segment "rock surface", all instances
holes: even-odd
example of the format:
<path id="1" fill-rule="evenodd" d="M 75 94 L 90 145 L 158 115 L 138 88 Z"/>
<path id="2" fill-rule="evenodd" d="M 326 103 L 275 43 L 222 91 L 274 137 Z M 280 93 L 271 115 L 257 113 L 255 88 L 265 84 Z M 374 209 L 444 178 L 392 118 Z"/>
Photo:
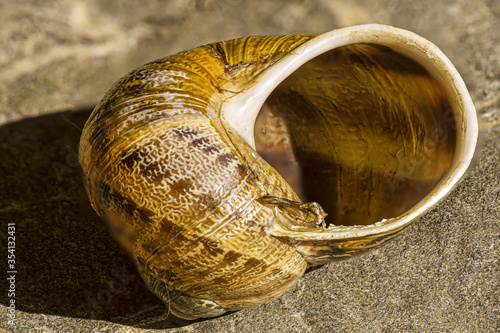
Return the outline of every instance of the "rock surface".
<path id="1" fill-rule="evenodd" d="M 500 139 L 500 4 L 497 0 L 415 1 L 372 0 L 266 1 L 223 0 L 125 1 L 109 1 L 21 0 L 8 5 L 0 4 L 0 200 L 0 236 L 4 263 L 6 263 L 7 223 L 15 223 L 16 249 L 15 275 L 16 329 L 7 323 L 9 300 L 7 278 L 2 278 L 0 300 L 0 330 L 23 332 L 140 332 L 147 330 L 162 332 L 497 332 L 500 328 L 500 185 L 499 181 Z M 478 112 L 482 130 L 475 167 L 442 203 L 408 228 L 401 236 L 377 249 L 358 257 L 330 264 L 310 272 L 280 298 L 261 306 L 194 323 L 169 317 L 163 321 L 164 306 L 145 287 L 128 258 L 111 237 L 89 204 L 80 181 L 76 154 L 80 131 L 92 108 L 114 81 L 130 70 L 145 62 L 208 42 L 258 34 L 318 33 L 360 23 L 384 23 L 414 31 L 438 45 L 457 67 L 469 88 Z"/>

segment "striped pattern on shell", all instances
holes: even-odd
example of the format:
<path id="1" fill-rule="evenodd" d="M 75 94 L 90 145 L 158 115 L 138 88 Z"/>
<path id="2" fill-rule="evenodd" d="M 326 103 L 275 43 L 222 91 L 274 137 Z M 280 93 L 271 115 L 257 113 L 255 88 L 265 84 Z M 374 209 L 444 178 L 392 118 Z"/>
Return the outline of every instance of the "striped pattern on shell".
<path id="1" fill-rule="evenodd" d="M 271 36 L 253 37 L 208 45 L 155 61 L 133 71 L 115 85 L 96 108 L 85 127 L 79 154 L 87 190 L 93 206 L 99 214 L 107 219 L 114 234 L 132 255 L 142 276 L 160 297 L 170 291 L 170 308 L 175 313 L 195 307 L 214 306 L 214 314 L 241 308 L 259 303 L 282 293 L 302 275 L 307 264 L 291 245 L 266 233 L 266 229 L 274 217 L 271 209 L 259 203 L 256 199 L 267 196 L 299 200 L 284 180 L 243 141 L 222 125 L 218 113 L 218 101 L 238 91 L 290 50 L 310 39 L 311 35 L 296 36 Z M 175 295 L 179 295 L 179 303 L 188 309 L 177 309 Z M 200 305 L 190 304 L 200 298 Z M 218 304 L 203 302 L 206 298 Z M 181 297 L 185 293 L 195 298 Z"/>
<path id="2" fill-rule="evenodd" d="M 85 125 L 81 139 L 79 156 L 85 186 L 94 209 L 109 224 L 111 232 L 130 255 L 147 285 L 168 307 L 174 315 L 188 319 L 217 316 L 225 312 L 257 305 L 281 294 L 302 276 L 308 266 L 323 264 L 370 249 L 397 235 L 413 221 L 437 204 L 463 176 L 472 158 L 477 136 L 477 121 L 474 107 L 463 82 L 453 66 L 437 47 L 415 34 L 389 26 L 365 25 L 341 29 L 320 35 L 257 36 L 210 44 L 151 62 L 131 72 L 113 86 L 98 105 Z"/>

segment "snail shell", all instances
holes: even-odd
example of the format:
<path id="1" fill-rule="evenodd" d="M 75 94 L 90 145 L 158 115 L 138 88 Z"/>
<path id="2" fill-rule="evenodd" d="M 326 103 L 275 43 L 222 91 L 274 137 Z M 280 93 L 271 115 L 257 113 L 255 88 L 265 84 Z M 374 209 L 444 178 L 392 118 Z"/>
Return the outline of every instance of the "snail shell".
<path id="1" fill-rule="evenodd" d="M 396 235 L 407 225 L 442 199 L 462 177 L 472 159 L 477 135 L 477 121 L 474 108 L 464 83 L 450 61 L 431 43 L 410 32 L 383 25 L 363 25 L 334 31 L 321 35 L 256 36 L 206 45 L 146 64 L 126 75 L 106 94 L 87 121 L 81 139 L 79 155 L 85 186 L 94 209 L 108 222 L 111 232 L 130 254 L 144 280 L 151 290 L 166 303 L 173 314 L 186 319 L 209 317 L 259 304 L 281 294 L 300 278 L 308 266 L 321 264 L 371 248 Z"/>

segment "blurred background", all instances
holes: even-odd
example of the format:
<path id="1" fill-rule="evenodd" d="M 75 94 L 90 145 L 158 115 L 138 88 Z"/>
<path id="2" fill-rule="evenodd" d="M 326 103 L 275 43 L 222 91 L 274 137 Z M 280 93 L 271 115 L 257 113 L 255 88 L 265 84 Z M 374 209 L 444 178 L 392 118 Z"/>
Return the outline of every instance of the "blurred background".
<path id="1" fill-rule="evenodd" d="M 22 115 L 34 115 L 81 106 L 95 105 L 112 83 L 131 69 L 154 59 L 210 42 L 259 34 L 322 33 L 336 28 L 365 23 L 383 23 L 411 30 L 435 43 L 448 55 L 464 77 L 479 108 L 495 100 L 500 83 L 493 80 L 498 73 L 500 47 L 499 24 L 500 2 L 493 0 L 418 1 L 404 0 L 361 0 L 349 1 L 315 0 L 268 1 L 222 0 L 120 1 L 78 1 L 74 0 L 20 1 L 3 0 L 0 15 L 2 27 L 0 34 L 0 105 L 1 122 L 17 119 Z"/>
<path id="2" fill-rule="evenodd" d="M 17 332 L 54 332 L 137 331 L 167 328 L 177 332 L 327 332 L 331 331 L 350 332 L 498 332 L 500 308 L 499 226 L 500 50 L 500 0 L 295 0 L 287 1 L 205 0 L 139 1 L 81 0 L 0 0 L 0 213 L 2 249 L 5 253 L 7 223 L 15 221 L 17 241 Z M 445 201 L 410 227 L 402 236 L 382 247 L 359 257 L 325 266 L 307 274 L 285 295 L 270 303 L 219 318 L 193 323 L 170 319 L 162 321 L 163 305 L 145 289 L 126 256 L 110 237 L 88 203 L 79 178 L 76 156 L 80 130 L 91 110 L 115 81 L 135 67 L 161 57 L 211 42 L 258 34 L 320 33 L 339 28 L 364 23 L 387 24 L 410 30 L 432 41 L 451 59 L 467 84 L 478 112 L 482 132 L 475 167 Z M 9 300 L 3 290 L 0 299 L 0 329 L 13 329 L 4 320 Z"/>

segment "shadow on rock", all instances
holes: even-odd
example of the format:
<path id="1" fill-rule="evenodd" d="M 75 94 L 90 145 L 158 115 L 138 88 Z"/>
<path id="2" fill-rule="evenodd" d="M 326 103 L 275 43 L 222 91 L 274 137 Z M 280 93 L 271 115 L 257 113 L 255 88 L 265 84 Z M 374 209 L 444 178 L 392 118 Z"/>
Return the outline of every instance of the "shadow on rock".
<path id="1" fill-rule="evenodd" d="M 73 111 L 64 112 L 27 119 L 0 127 L 0 199 L 2 252 L 7 253 L 7 223 L 15 223 L 15 267 L 10 268 L 16 272 L 16 308 L 21 311 L 70 317 L 94 319 L 146 328 L 164 328 L 185 326 L 192 323 L 170 315 L 164 320 L 160 319 L 167 313 L 164 304 L 149 291 L 137 273 L 130 259 L 109 234 L 105 225 L 93 210 L 88 200 L 81 181 L 77 155 L 81 130 L 92 109 Z M 10 300 L 6 293 L 1 293 L 0 302 L 8 307 Z M 6 285 L 6 278 L 1 283 Z"/>

